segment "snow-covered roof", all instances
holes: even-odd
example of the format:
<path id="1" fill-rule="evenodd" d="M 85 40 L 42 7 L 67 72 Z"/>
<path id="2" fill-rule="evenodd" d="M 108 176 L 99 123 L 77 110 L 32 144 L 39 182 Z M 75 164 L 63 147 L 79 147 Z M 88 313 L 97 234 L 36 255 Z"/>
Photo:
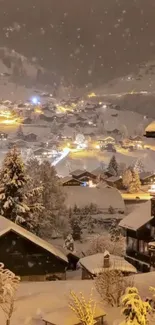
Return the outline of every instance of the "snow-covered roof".
<path id="1" fill-rule="evenodd" d="M 153 121 L 145 128 L 145 132 L 150 132 L 155 131 L 155 121 Z"/>
<path id="2" fill-rule="evenodd" d="M 63 188 L 66 194 L 66 205 L 69 209 L 69 207 L 73 208 L 76 204 L 79 208 L 82 208 L 86 206 L 86 205 L 90 205 L 91 203 L 97 205 L 98 208 L 102 210 L 108 210 L 111 205 L 114 209 L 116 209 L 121 211 L 125 211 L 125 206 L 124 202 L 120 193 L 117 189 L 113 188 L 95 188 L 78 186 L 70 187 L 72 186 L 67 186 Z"/>
<path id="3" fill-rule="evenodd" d="M 151 216 L 151 202 L 149 199 L 147 202 L 143 203 L 138 206 L 128 215 L 120 221 L 119 226 L 126 229 L 130 229 L 136 231 L 144 225 L 146 224 L 154 218 L 155 217 Z"/>
<path id="4" fill-rule="evenodd" d="M 77 170 L 75 170 L 71 172 L 70 171 L 70 175 L 79 176 L 85 172 L 85 170 L 75 169 Z"/>
<path id="5" fill-rule="evenodd" d="M 68 307 L 70 306 L 62 308 L 57 309 L 51 313 L 48 314 L 43 317 L 43 321 L 47 322 L 50 325 L 50 324 L 53 325 L 79 325 L 79 320 L 75 313 Z M 99 318 L 97 317 L 105 316 L 105 313 L 103 308 L 97 304 L 97 305 L 95 308 L 95 317 L 93 318 Z"/>
<path id="6" fill-rule="evenodd" d="M 150 287 L 154 287 L 155 276 L 155 272 L 149 272 L 145 273 L 139 273 L 135 275 L 134 276 L 134 285 L 138 290 L 141 296 L 145 298 L 148 297 L 152 298 L 152 294 L 149 289 Z M 133 276 L 130 276 L 129 279 L 131 278 Z"/>
<path id="7" fill-rule="evenodd" d="M 84 257 L 79 260 L 79 263 L 92 274 L 95 275 L 101 274 L 104 270 L 104 255 L 103 253 L 99 253 L 97 254 L 96 254 Z M 128 262 L 122 257 L 113 255 L 110 255 L 110 265 L 108 269 L 109 270 L 119 270 L 123 272 L 130 273 L 137 273 L 137 271 L 135 267 Z"/>
<path id="8" fill-rule="evenodd" d="M 59 250 L 53 246 L 53 245 L 37 236 L 30 232 L 18 225 L 12 222 L 1 216 L 0 217 L 0 237 L 10 231 L 14 231 L 16 233 L 32 242 L 37 245 L 41 247 L 50 253 L 63 260 L 66 262 L 68 262 L 68 260 L 66 256 Z"/>
<path id="9" fill-rule="evenodd" d="M 100 167 L 97 168 L 91 171 L 92 174 L 96 176 L 103 175 L 101 176 L 106 178 L 108 177 L 104 174 L 105 170 L 104 170 Z"/>
<path id="10" fill-rule="evenodd" d="M 154 173 L 152 172 L 142 172 L 139 174 L 140 180 L 144 180 L 148 178 L 149 177 L 155 176 L 154 175 Z"/>
<path id="11" fill-rule="evenodd" d="M 121 179 L 121 177 L 119 176 L 112 176 L 107 179 L 108 182 L 112 182 L 112 183 L 117 181 Z"/>
<path id="12" fill-rule="evenodd" d="M 72 180 L 76 181 L 77 182 L 81 183 L 83 182 L 79 182 L 81 181 L 74 178 L 71 176 L 67 176 L 60 179 L 60 180 L 62 184 L 63 184 Z"/>

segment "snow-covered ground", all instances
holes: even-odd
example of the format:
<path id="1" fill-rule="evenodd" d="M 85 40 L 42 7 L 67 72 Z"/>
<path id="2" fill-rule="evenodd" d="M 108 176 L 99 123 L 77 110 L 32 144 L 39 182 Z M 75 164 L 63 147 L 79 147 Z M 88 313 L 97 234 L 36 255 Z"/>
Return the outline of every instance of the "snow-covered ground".
<path id="1" fill-rule="evenodd" d="M 74 158 L 67 156 L 64 160 L 57 164 L 56 169 L 58 174 L 63 176 L 67 176 L 70 172 L 70 171 L 78 169 L 86 169 L 90 171 L 94 170 L 95 168 L 99 167 L 102 162 L 108 165 L 109 162 L 113 154 L 106 151 L 101 155 L 101 154 L 94 153 L 94 157 L 90 157 L 86 155 L 84 158 L 82 155 L 80 159 L 79 155 L 76 159 L 76 154 Z M 125 153 L 127 154 L 115 153 L 116 160 L 120 163 L 125 163 L 127 167 L 128 166 L 138 159 L 141 159 L 143 163 L 146 170 L 149 171 L 155 171 L 155 163 L 154 165 L 155 157 L 155 151 L 149 150 L 138 150 L 140 151 L 130 152 Z"/>

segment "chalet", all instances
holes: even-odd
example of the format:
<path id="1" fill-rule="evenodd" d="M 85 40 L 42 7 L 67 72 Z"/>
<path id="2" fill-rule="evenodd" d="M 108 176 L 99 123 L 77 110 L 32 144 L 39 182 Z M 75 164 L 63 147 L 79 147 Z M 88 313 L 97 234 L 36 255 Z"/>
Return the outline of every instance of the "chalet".
<path id="1" fill-rule="evenodd" d="M 118 176 L 112 176 L 108 178 L 107 177 L 106 182 L 109 186 L 114 187 L 118 189 L 122 189 L 122 177 Z"/>
<path id="2" fill-rule="evenodd" d="M 82 182 L 78 179 L 74 178 L 71 176 L 66 176 L 68 177 L 61 178 L 61 182 L 62 186 L 81 186 L 82 184 Z"/>
<path id="3" fill-rule="evenodd" d="M 143 172 L 139 174 L 140 180 L 142 185 L 149 185 L 155 182 L 155 173 L 151 172 Z"/>
<path id="4" fill-rule="evenodd" d="M 82 269 L 82 279 L 93 279 L 97 276 L 102 273 L 106 270 L 117 270 L 122 271 L 122 273 L 126 276 L 132 274 L 136 274 L 137 272 L 136 268 L 122 257 L 113 255 L 110 255 L 108 251 L 105 251 L 105 253 L 98 253 L 93 255 L 87 256 L 84 257 L 79 260 L 79 264 L 81 265 Z"/>
<path id="5" fill-rule="evenodd" d="M 126 260 L 133 264 L 138 270 L 142 272 L 146 272 L 150 270 L 150 266 L 151 262 L 150 260 L 149 243 L 154 241 L 155 237 L 155 200 L 152 199 L 144 203 L 142 203 L 138 206 L 130 214 L 120 221 L 119 225 L 123 228 L 126 236 L 126 254 L 125 256 Z"/>
<path id="6" fill-rule="evenodd" d="M 138 136 L 130 137 L 130 141 L 131 141 L 133 146 L 137 149 L 142 149 L 143 147 L 143 141 L 142 137 L 137 135 Z"/>
<path id="7" fill-rule="evenodd" d="M 81 170 L 79 169 L 78 171 L 78 169 L 74 171 L 69 174 L 74 178 L 79 180 L 83 182 L 87 182 L 91 180 L 92 180 L 92 181 L 96 179 L 96 176 L 92 174 L 93 173 L 86 171 L 88 170 Z"/>
<path id="8" fill-rule="evenodd" d="M 115 128 L 116 129 L 111 130 L 107 130 L 107 134 L 117 136 L 119 135 L 120 137 L 121 133 L 120 130 Z"/>
<path id="9" fill-rule="evenodd" d="M 45 158 L 49 158 L 53 155 L 52 154 L 51 150 L 49 150 L 46 148 L 39 148 L 35 150 L 34 151 L 34 156 L 37 157 Z"/>
<path id="10" fill-rule="evenodd" d="M 60 308 L 44 316 L 43 319 L 44 325 L 62 325 L 60 324 L 67 325 L 82 325 L 82 323 L 78 318 L 76 314 L 67 306 L 67 307 Z M 104 322 L 105 315 L 106 315 L 101 305 L 97 304 L 95 310 L 95 318 L 94 316 L 95 324 L 98 325 L 102 325 L 106 324 Z"/>
<path id="11" fill-rule="evenodd" d="M 106 145 L 110 143 L 114 145 L 115 143 L 115 139 L 113 137 L 109 136 L 107 137 L 106 137 L 102 139 L 98 140 L 98 142 L 102 145 Z"/>
<path id="12" fill-rule="evenodd" d="M 8 134 L 3 132 L 0 132 L 0 140 L 2 141 L 3 140 L 7 140 L 8 136 Z"/>
<path id="13" fill-rule="evenodd" d="M 30 133 L 24 136 L 24 140 L 30 142 L 35 142 L 37 139 L 37 135 L 33 133 Z"/>
<path id="14" fill-rule="evenodd" d="M 21 148 L 27 148 L 28 147 L 28 143 L 26 141 L 22 140 L 18 139 L 20 140 L 17 140 L 13 142 L 9 142 L 8 144 L 8 148 L 10 149 L 15 146 L 20 149 Z"/>
<path id="15" fill-rule="evenodd" d="M 150 138 L 155 138 L 155 121 L 153 121 L 146 127 L 145 132 L 145 137 Z"/>
<path id="16" fill-rule="evenodd" d="M 103 180 L 103 182 L 106 178 L 107 180 L 107 175 L 105 175 L 105 170 L 103 168 L 99 167 L 95 169 L 91 172 L 95 177 L 96 175 L 96 179 Z"/>
<path id="17" fill-rule="evenodd" d="M 110 143 L 105 146 L 105 150 L 107 150 L 109 152 L 116 152 L 116 150 L 113 144 L 111 143 Z"/>
<path id="18" fill-rule="evenodd" d="M 138 143 L 142 143 L 143 142 L 142 137 L 137 135 L 137 136 L 130 137 L 130 140 L 133 142 Z"/>
<path id="19" fill-rule="evenodd" d="M 66 256 L 60 251 L 52 245 L 16 224 L 10 221 L 3 217 L 0 217 L 0 261 L 4 263 L 5 267 L 9 269 L 17 275 L 21 277 L 22 280 L 28 281 L 40 281 L 56 279 L 65 279 L 66 275 L 66 269 L 68 265 L 68 260 Z"/>
<path id="20" fill-rule="evenodd" d="M 18 148 L 27 148 L 28 147 L 28 143 L 25 141 L 21 139 L 14 141 L 12 146 L 16 146 Z"/>
<path id="21" fill-rule="evenodd" d="M 71 209 L 75 207 L 75 205 L 80 209 L 90 205 L 90 204 L 94 204 L 99 210 L 103 212 L 107 212 L 109 211 L 109 207 L 112 206 L 115 211 L 118 212 L 123 213 L 125 210 L 125 206 L 124 201 L 120 193 L 117 189 L 113 188 L 91 187 L 73 186 L 75 187 L 68 186 L 64 186 L 64 192 L 66 195 L 65 203 L 67 207 Z"/>

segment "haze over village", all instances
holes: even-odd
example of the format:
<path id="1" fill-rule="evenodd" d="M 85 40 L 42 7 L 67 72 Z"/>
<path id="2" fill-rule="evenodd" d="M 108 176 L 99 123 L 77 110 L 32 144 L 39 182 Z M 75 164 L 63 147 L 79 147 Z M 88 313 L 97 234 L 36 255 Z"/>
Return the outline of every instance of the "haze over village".
<path id="1" fill-rule="evenodd" d="M 17 0 L 10 2 L 1 0 L 0 25 L 0 199 L 0 325 L 153 325 L 155 321 L 155 111 L 155 64 L 154 15 L 155 5 L 153 1 L 135 0 L 131 3 L 121 0 L 108 0 L 95 2 L 86 0 L 83 4 L 78 0 L 73 3 L 68 0 L 53 2 L 47 0 L 39 2 L 35 0 L 24 2 Z"/>

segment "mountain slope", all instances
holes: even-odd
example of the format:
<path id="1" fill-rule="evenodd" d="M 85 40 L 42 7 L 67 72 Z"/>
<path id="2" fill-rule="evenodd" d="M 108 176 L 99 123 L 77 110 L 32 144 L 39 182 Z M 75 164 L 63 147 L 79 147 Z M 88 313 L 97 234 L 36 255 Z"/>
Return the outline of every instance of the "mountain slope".
<path id="1" fill-rule="evenodd" d="M 154 33 L 155 27 L 155 21 L 154 17 L 155 9 L 155 4 L 154 0 L 134 0 L 130 1 L 124 0 L 72 0 L 29 0 L 25 1 L 17 0 L 0 0 L 1 9 L 0 12 L 0 46 L 8 47 L 22 54 L 30 59 L 34 57 L 38 59 L 40 64 L 45 68 L 55 72 L 57 75 L 62 76 L 67 80 L 81 86 L 91 82 L 95 86 L 129 73 L 137 71 L 137 64 L 146 61 L 154 59 L 155 53 Z"/>

